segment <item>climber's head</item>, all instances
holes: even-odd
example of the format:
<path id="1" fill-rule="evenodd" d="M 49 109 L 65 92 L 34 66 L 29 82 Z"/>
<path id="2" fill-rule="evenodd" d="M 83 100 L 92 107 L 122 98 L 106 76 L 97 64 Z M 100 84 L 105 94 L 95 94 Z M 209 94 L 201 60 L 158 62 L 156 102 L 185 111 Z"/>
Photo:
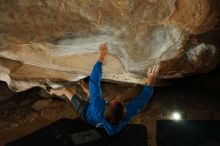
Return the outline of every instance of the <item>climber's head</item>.
<path id="1" fill-rule="evenodd" d="M 105 119 L 110 123 L 112 123 L 116 124 L 122 120 L 126 112 L 126 109 L 123 103 L 123 102 L 118 99 L 114 99 L 112 100 L 107 104 L 105 108 L 104 115 Z"/>

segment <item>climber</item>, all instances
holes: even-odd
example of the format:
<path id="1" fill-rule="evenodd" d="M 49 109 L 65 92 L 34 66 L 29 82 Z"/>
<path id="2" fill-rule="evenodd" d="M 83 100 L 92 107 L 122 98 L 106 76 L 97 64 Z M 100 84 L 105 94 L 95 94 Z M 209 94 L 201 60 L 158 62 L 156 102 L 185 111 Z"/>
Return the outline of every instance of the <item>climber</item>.
<path id="1" fill-rule="evenodd" d="M 144 87 L 141 93 L 137 96 L 133 98 L 130 102 L 125 104 L 119 99 L 114 99 L 110 101 L 105 101 L 102 97 L 102 92 L 100 84 L 102 75 L 102 71 L 103 61 L 104 61 L 108 51 L 107 44 L 100 44 L 99 51 L 99 56 L 97 61 L 92 70 L 89 80 L 89 87 L 83 80 L 79 81 L 82 88 L 89 98 L 89 102 L 82 100 L 79 94 L 77 94 L 75 89 L 70 87 L 65 87 L 54 89 L 50 89 L 49 93 L 59 96 L 65 95 L 71 102 L 78 116 L 91 124 L 96 127 L 104 128 L 108 135 L 113 135 L 119 133 L 125 126 L 131 118 L 131 117 L 135 115 L 143 109 L 150 99 L 153 93 L 153 85 L 158 75 L 159 69 L 159 65 L 154 66 L 154 67 L 149 69 L 147 73 L 146 85 Z"/>

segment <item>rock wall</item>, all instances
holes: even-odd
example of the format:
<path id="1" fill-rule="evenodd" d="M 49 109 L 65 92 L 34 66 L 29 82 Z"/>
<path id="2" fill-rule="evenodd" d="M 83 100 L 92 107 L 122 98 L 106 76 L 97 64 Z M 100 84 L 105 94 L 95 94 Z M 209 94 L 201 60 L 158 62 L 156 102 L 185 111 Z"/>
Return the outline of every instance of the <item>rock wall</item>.
<path id="1" fill-rule="evenodd" d="M 100 0 L 40 0 L 36 1 L 26 0 L 0 0 L 0 80 L 7 82 L 10 88 L 16 91 L 21 91 L 36 86 L 41 86 L 45 82 L 52 84 L 55 83 L 63 83 L 69 81 L 76 81 L 81 78 L 88 76 L 96 59 L 98 51 L 98 47 L 100 43 L 107 42 L 110 49 L 108 58 L 104 64 L 103 79 L 110 81 L 116 81 L 143 84 L 145 80 L 145 73 L 149 67 L 155 64 L 161 63 L 160 78 L 177 78 L 209 71 L 215 68 L 218 63 L 218 48 L 213 44 L 207 44 L 203 42 L 195 43 L 190 39 L 192 34 L 199 34 L 204 33 L 214 28 L 219 23 L 219 11 L 220 5 L 218 0 L 200 0 L 196 1 L 186 0 Z"/>

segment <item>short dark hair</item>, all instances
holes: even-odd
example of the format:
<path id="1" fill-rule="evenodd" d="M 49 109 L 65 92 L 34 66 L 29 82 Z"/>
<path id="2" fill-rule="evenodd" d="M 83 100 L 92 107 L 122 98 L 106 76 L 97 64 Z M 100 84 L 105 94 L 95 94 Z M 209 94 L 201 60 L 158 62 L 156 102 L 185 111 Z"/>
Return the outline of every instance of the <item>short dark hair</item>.
<path id="1" fill-rule="evenodd" d="M 107 104 L 104 112 L 104 116 L 109 123 L 117 124 L 118 123 L 122 120 L 125 114 L 125 107 L 123 103 L 119 100 L 113 100 L 111 101 Z"/>

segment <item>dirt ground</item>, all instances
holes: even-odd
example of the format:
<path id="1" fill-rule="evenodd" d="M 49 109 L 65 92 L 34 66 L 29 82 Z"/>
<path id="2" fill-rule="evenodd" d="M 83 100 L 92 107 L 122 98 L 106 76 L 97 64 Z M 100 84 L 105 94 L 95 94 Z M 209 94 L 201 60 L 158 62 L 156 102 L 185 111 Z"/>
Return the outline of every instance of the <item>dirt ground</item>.
<path id="1" fill-rule="evenodd" d="M 184 119 L 200 119 L 198 120 L 207 119 L 220 120 L 220 88 L 219 83 L 220 79 L 219 72 L 181 80 L 176 80 L 172 86 L 162 87 L 156 87 L 152 98 L 147 107 L 139 114 L 132 119 L 130 123 L 141 123 L 146 125 L 148 129 L 148 142 L 149 146 L 156 146 L 156 121 L 162 119 L 169 119 L 171 112 L 176 111 L 184 113 Z M 8 142 L 28 134 L 49 124 L 63 117 L 73 119 L 77 117 L 70 103 L 71 102 L 54 97 L 45 97 L 40 88 L 33 88 L 27 91 L 19 93 L 9 100 L 1 103 L 0 110 L 0 146 Z M 102 83 L 103 93 L 103 97 L 110 98 L 118 97 L 126 100 L 133 97 L 138 94 L 143 87 L 136 85 L 129 85 L 109 83 Z M 80 93 L 82 92 L 79 87 L 77 89 Z"/>

